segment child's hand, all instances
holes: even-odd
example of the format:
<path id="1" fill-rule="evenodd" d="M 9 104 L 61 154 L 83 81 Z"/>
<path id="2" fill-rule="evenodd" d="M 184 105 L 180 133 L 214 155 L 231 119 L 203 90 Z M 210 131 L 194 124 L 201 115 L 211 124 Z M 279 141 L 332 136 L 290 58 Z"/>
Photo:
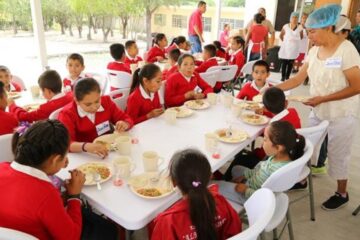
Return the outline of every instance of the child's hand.
<path id="1" fill-rule="evenodd" d="M 202 93 L 195 93 L 194 98 L 197 99 L 204 99 L 205 97 L 206 96 Z"/>
<path id="2" fill-rule="evenodd" d="M 238 183 L 235 187 L 235 191 L 239 192 L 240 193 L 245 193 L 246 189 L 247 189 L 247 185 L 242 183 Z"/>
<path id="3" fill-rule="evenodd" d="M 12 98 L 8 98 L 7 100 L 8 106 L 10 106 L 15 103 L 13 99 Z"/>
<path id="4" fill-rule="evenodd" d="M 193 91 L 189 91 L 185 93 L 185 99 L 190 100 L 188 99 L 193 99 L 195 96 L 195 92 Z"/>
<path id="5" fill-rule="evenodd" d="M 108 154 L 109 150 L 108 149 L 105 145 L 97 143 L 87 143 L 85 146 L 85 148 L 87 152 L 95 154 L 101 157 L 101 158 L 105 158 Z"/>
<path id="6" fill-rule="evenodd" d="M 118 121 L 115 126 L 116 131 L 120 132 L 124 132 L 125 131 L 129 128 L 129 124 L 127 122 L 123 121 Z"/>
<path id="7" fill-rule="evenodd" d="M 71 177 L 71 178 L 65 181 L 65 187 L 67 191 L 68 195 L 76 195 L 81 193 L 81 190 L 85 182 L 85 174 L 80 171 L 76 169 L 70 171 Z"/>
<path id="8" fill-rule="evenodd" d="M 155 109 L 148 113 L 147 116 L 149 119 L 152 118 L 160 116 L 164 111 L 162 108 L 158 108 L 160 109 Z"/>
<path id="9" fill-rule="evenodd" d="M 260 109 L 255 109 L 255 113 L 261 115 L 265 114 L 264 113 L 264 108 L 258 108 Z"/>

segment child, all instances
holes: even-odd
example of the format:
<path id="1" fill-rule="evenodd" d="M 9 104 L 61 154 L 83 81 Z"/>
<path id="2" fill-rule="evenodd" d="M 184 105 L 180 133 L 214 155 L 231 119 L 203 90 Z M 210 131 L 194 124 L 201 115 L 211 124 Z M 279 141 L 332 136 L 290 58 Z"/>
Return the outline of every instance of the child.
<path id="1" fill-rule="evenodd" d="M 73 100 L 73 96 L 72 92 L 66 93 L 61 92 L 62 87 L 62 83 L 60 75 L 56 71 L 52 70 L 48 70 L 41 74 L 38 80 L 38 83 L 44 97 L 48 101 L 45 103 L 40 105 L 38 109 L 30 112 L 16 105 L 13 100 L 9 100 L 9 111 L 14 114 L 18 121 L 26 121 L 31 122 L 45 119 L 49 118 L 50 114 L 56 110 L 63 107 L 69 103 Z"/>
<path id="2" fill-rule="evenodd" d="M 0 218 L 1 226 L 21 231 L 32 235 L 40 239 L 80 239 L 82 228 L 82 224 L 81 203 L 79 195 L 85 181 L 85 175 L 77 169 L 70 171 L 71 178 L 65 182 L 65 187 L 68 195 L 67 202 L 67 208 L 64 208 L 64 204 L 58 191 L 52 184 L 49 176 L 53 175 L 68 165 L 67 153 L 70 141 L 69 135 L 67 130 L 58 120 L 47 120 L 38 122 L 25 131 L 24 130 L 14 134 L 13 141 L 13 147 L 15 159 L 12 163 L 6 162 L 0 163 L 0 193 L 1 197 L 0 214 Z"/>
<path id="3" fill-rule="evenodd" d="M 157 117 L 163 113 L 163 110 L 161 105 L 160 96 L 158 90 L 160 89 L 162 82 L 162 77 L 160 68 L 154 64 L 147 64 L 142 68 L 136 70 L 133 76 L 133 80 L 128 99 L 126 112 L 133 120 L 135 124 L 142 122 L 153 117 Z"/>
<path id="4" fill-rule="evenodd" d="M 165 47 L 166 47 L 168 43 L 165 34 L 161 33 L 157 33 L 153 41 L 153 46 L 147 53 L 145 58 L 146 62 L 148 62 L 153 63 L 157 61 L 161 61 L 165 59 Z"/>
<path id="5" fill-rule="evenodd" d="M 73 89 L 73 87 L 76 82 L 77 81 L 87 76 L 82 73 L 85 68 L 84 61 L 83 57 L 80 54 L 74 53 L 68 56 L 66 63 L 66 67 L 69 73 L 69 76 L 63 79 L 63 83 L 64 89 L 66 92 L 74 90 Z"/>
<path id="6" fill-rule="evenodd" d="M 132 127 L 133 123 L 130 117 L 117 107 L 109 96 L 101 96 L 100 93 L 101 92 L 99 84 L 95 79 L 89 78 L 84 78 L 76 84 L 74 91 L 75 96 L 75 100 L 63 108 L 58 117 L 59 120 L 66 126 L 69 131 L 71 139 L 70 150 L 72 152 L 88 152 L 99 155 L 101 157 L 106 157 L 108 153 L 108 149 L 104 145 L 96 143 L 92 143 L 95 138 L 102 135 L 113 131 L 113 125 L 115 125 L 115 131 L 122 132 L 128 130 Z"/>
<path id="7" fill-rule="evenodd" d="M 0 81 L 0 123 L 1 121 L 0 128 L 0 135 L 9 134 L 13 133 L 15 128 L 18 126 L 18 122 L 16 118 L 11 113 L 5 112 L 6 108 L 8 105 L 8 101 L 7 94 L 5 89 L 5 85 L 4 83 Z"/>
<path id="8" fill-rule="evenodd" d="M 260 94 L 261 90 L 264 89 L 269 88 L 270 86 L 266 81 L 270 74 L 270 70 L 269 66 L 267 62 L 263 60 L 260 60 L 255 62 L 252 68 L 252 73 L 253 81 L 251 82 L 246 83 L 242 89 L 240 91 L 237 96 L 238 99 L 243 99 L 247 100 L 252 101 L 253 97 Z"/>
<path id="9" fill-rule="evenodd" d="M 139 64 L 137 63 L 144 60 L 139 56 L 138 57 L 139 50 L 137 45 L 135 41 L 131 40 L 127 40 L 125 44 L 126 54 L 125 61 L 124 59 L 124 63 L 130 70 L 130 64 Z"/>
<path id="10" fill-rule="evenodd" d="M 237 214 L 225 198 L 218 193 L 218 189 L 216 185 L 208 186 L 211 176 L 211 168 L 209 162 L 203 154 L 196 150 L 190 149 L 175 153 L 171 160 L 171 164 L 169 168 L 170 176 L 174 186 L 179 188 L 184 197 L 167 210 L 157 216 L 150 226 L 150 235 L 152 240 L 160 240 L 165 239 L 169 240 L 182 239 L 194 239 L 223 240 L 235 235 L 241 231 L 241 224 Z"/>
<path id="11" fill-rule="evenodd" d="M 195 61 L 193 56 L 189 54 L 184 54 L 178 59 L 179 72 L 172 74 L 169 78 L 166 83 L 165 94 L 165 103 L 167 107 L 178 106 L 182 105 L 185 101 L 190 100 L 197 99 L 201 99 L 205 98 L 208 93 L 213 92 L 212 88 L 196 73 L 194 72 L 195 68 Z"/>
<path id="12" fill-rule="evenodd" d="M 10 80 L 12 79 L 12 76 L 10 70 L 5 66 L 0 66 L 0 83 L 1 81 L 4 85 L 5 90 L 8 92 L 21 92 L 22 90 L 21 86 L 15 82 Z"/>
<path id="13" fill-rule="evenodd" d="M 114 60 L 113 62 L 108 63 L 107 68 L 108 70 L 112 70 L 126 72 L 130 74 L 131 74 L 131 70 L 130 69 L 124 62 L 126 56 L 125 55 L 125 49 L 123 45 L 121 44 L 115 43 L 110 46 L 110 53 Z"/>
<path id="14" fill-rule="evenodd" d="M 185 50 L 186 52 L 186 38 L 183 36 L 179 36 L 175 38 L 174 38 L 170 44 L 169 47 L 166 48 L 166 53 L 168 53 L 169 54 L 171 50 L 176 49 Z"/>
<path id="15" fill-rule="evenodd" d="M 220 192 L 229 200 L 242 204 L 258 189 L 261 188 L 262 184 L 277 170 L 290 162 L 299 158 L 303 155 L 305 146 L 305 140 L 303 136 L 297 134 L 293 126 L 289 122 L 283 121 L 275 121 L 265 128 L 263 147 L 268 157 L 267 160 L 259 162 L 253 170 L 242 166 L 235 166 L 230 170 L 232 174 L 232 180 L 235 182 L 225 182 L 223 181 L 219 182 Z"/>
<path id="16" fill-rule="evenodd" d="M 243 55 L 242 48 L 243 48 L 245 43 L 242 37 L 238 36 L 235 36 L 231 38 L 230 43 L 230 47 L 232 51 L 232 52 L 228 58 L 229 58 L 229 60 L 228 64 L 231 65 L 237 65 L 238 67 L 238 69 L 236 73 L 236 77 L 238 77 L 242 68 L 245 63 L 245 56 Z"/>
<path id="17" fill-rule="evenodd" d="M 223 49 L 220 42 L 218 41 L 213 41 L 213 43 L 215 46 L 217 50 L 216 51 L 216 56 L 222 58 L 226 59 L 227 58 L 227 54 L 225 50 L 226 49 Z"/>
<path id="18" fill-rule="evenodd" d="M 169 56 L 168 61 L 171 67 L 168 69 L 163 70 L 162 76 L 162 80 L 167 80 L 173 73 L 178 72 L 178 66 L 177 62 L 181 54 L 181 53 L 180 49 L 175 48 L 177 49 L 173 49 L 169 52 Z"/>
<path id="19" fill-rule="evenodd" d="M 227 22 L 226 24 L 225 22 L 223 30 L 220 35 L 220 40 L 221 46 L 226 48 L 228 45 L 229 38 L 230 26 Z"/>

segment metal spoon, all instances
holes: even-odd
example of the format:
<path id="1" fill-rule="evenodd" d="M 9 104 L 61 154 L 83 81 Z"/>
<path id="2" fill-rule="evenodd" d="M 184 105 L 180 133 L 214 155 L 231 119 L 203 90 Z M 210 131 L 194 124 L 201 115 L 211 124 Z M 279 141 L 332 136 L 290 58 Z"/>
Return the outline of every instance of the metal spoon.
<path id="1" fill-rule="evenodd" d="M 95 172 L 93 176 L 94 178 L 94 180 L 97 185 L 97 189 L 100 190 L 101 190 L 101 184 L 100 186 L 101 177 L 99 173 Z"/>
<path id="2" fill-rule="evenodd" d="M 150 180 L 152 183 L 157 183 L 159 181 L 162 174 L 166 169 L 164 169 L 160 171 L 157 175 L 158 176 L 151 177 Z"/>

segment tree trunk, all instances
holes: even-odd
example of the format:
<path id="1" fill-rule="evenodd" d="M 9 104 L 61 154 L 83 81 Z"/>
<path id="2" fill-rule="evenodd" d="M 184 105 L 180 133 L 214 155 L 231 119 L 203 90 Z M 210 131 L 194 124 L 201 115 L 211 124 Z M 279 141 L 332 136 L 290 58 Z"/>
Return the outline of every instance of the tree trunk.
<path id="1" fill-rule="evenodd" d="M 79 37 L 80 38 L 82 38 L 82 26 L 77 26 Z"/>
<path id="2" fill-rule="evenodd" d="M 65 24 L 60 22 L 59 25 L 60 23 L 61 29 L 61 34 L 64 35 L 65 35 Z"/>
<path id="3" fill-rule="evenodd" d="M 152 13 L 150 9 L 147 6 L 146 11 L 146 41 L 147 45 L 146 49 L 148 50 L 151 46 L 152 44 L 151 27 L 151 17 Z"/>
<path id="4" fill-rule="evenodd" d="M 120 18 L 122 19 L 123 31 L 122 36 L 123 34 L 123 39 L 126 39 L 127 37 L 127 29 L 129 17 L 127 16 L 122 17 L 124 18 Z"/>
<path id="5" fill-rule="evenodd" d="M 111 29 L 110 34 L 111 37 L 114 37 L 114 33 L 113 29 Z"/>
<path id="6" fill-rule="evenodd" d="M 69 32 L 70 36 L 74 37 L 72 36 L 74 36 L 72 29 L 72 24 L 70 23 L 68 27 L 69 28 Z"/>
<path id="7" fill-rule="evenodd" d="M 13 30 L 14 35 L 16 35 L 18 33 L 16 21 L 15 14 L 12 15 Z"/>
<path id="8" fill-rule="evenodd" d="M 88 29 L 89 27 L 88 32 L 87 39 L 90 40 L 92 40 L 91 33 L 92 21 L 92 17 L 90 14 L 88 17 Z"/>
<path id="9" fill-rule="evenodd" d="M 91 24 L 93 29 L 94 34 L 97 34 L 97 25 L 96 24 L 97 18 L 94 17 L 90 19 L 93 19 L 91 20 Z"/>
<path id="10" fill-rule="evenodd" d="M 104 43 L 108 42 L 108 36 L 111 31 L 111 28 L 104 28 L 102 29 L 103 33 L 103 41 Z"/>

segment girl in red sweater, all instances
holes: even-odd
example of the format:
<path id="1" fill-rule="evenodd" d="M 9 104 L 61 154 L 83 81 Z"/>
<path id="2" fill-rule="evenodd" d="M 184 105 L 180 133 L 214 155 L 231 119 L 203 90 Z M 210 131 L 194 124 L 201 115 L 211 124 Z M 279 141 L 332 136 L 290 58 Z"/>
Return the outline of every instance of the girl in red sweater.
<path id="1" fill-rule="evenodd" d="M 58 117 L 59 120 L 66 126 L 69 131 L 71 140 L 70 151 L 75 152 L 89 152 L 98 155 L 103 158 L 108 155 L 108 150 L 106 146 L 96 143 L 92 143 L 94 139 L 106 133 L 111 133 L 114 129 L 114 125 L 116 131 L 121 132 L 129 130 L 133 125 L 133 121 L 128 115 L 118 108 L 109 96 L 100 96 L 101 91 L 98 82 L 92 78 L 85 78 L 78 81 L 75 86 L 74 92 L 75 96 L 75 100 L 63 108 Z"/>
<path id="2" fill-rule="evenodd" d="M 0 128 L 0 135 L 8 134 L 13 133 L 15 128 L 18 126 L 18 121 L 13 114 L 10 113 L 5 111 L 8 104 L 8 97 L 4 87 L 4 83 L 0 81 L 0 123 L 1 121 Z"/>
<path id="3" fill-rule="evenodd" d="M 157 61 L 161 61 L 165 59 L 165 47 L 167 46 L 168 42 L 166 37 L 165 34 L 161 33 L 157 33 L 153 41 L 153 46 L 147 53 L 145 58 L 146 62 L 148 62 L 153 63 Z"/>
<path id="4" fill-rule="evenodd" d="M 163 109 L 161 105 L 160 95 L 158 91 L 162 84 L 162 74 L 160 69 L 157 65 L 153 64 L 147 64 L 142 68 L 136 70 L 133 76 L 133 80 L 132 85 L 130 91 L 130 95 L 128 99 L 126 112 L 133 120 L 135 124 L 142 122 L 153 117 L 157 117 L 163 113 Z"/>
<path id="5" fill-rule="evenodd" d="M 0 66 L 0 81 L 4 83 L 5 87 L 5 90 L 8 92 L 21 92 L 22 90 L 21 86 L 12 80 L 12 76 L 10 70 L 5 66 Z"/>
<path id="6" fill-rule="evenodd" d="M 224 197 L 218 193 L 218 187 L 215 185 L 208 186 L 211 176 L 211 168 L 207 159 L 203 154 L 196 150 L 189 149 L 176 153 L 172 158 L 169 170 L 171 179 L 174 185 L 178 187 L 181 191 L 183 198 L 163 213 L 159 214 L 150 225 L 150 232 L 151 240 L 166 240 L 185 239 L 202 240 L 223 240 L 237 234 L 241 231 L 241 225 L 238 215 Z"/>
<path id="7" fill-rule="evenodd" d="M 237 74 L 236 72 L 236 77 L 238 77 L 242 68 L 245 63 L 245 57 L 243 53 L 243 49 L 245 42 L 243 38 L 239 36 L 235 36 L 234 38 L 233 36 L 230 42 L 231 54 L 228 56 L 229 60 L 228 64 L 231 65 L 237 65 L 238 67 Z"/>
<path id="8" fill-rule="evenodd" d="M 184 54 L 178 59 L 179 72 L 172 74 L 169 78 L 166 83 L 165 94 L 165 103 L 167 107 L 179 106 L 183 104 L 186 100 L 201 99 L 205 98 L 208 93 L 213 92 L 213 90 L 210 85 L 205 82 L 199 75 L 199 74 L 194 72 L 195 70 L 195 60 L 193 56 L 189 54 Z"/>

